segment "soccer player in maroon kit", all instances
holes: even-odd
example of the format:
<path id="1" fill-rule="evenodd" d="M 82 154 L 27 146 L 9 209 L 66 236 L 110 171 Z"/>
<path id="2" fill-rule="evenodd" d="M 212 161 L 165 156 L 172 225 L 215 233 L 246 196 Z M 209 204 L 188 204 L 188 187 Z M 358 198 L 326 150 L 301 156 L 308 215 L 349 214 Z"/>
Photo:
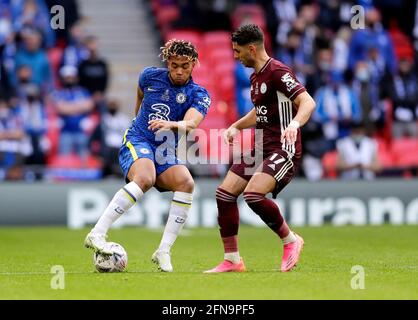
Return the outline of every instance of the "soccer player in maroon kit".
<path id="1" fill-rule="evenodd" d="M 224 133 L 224 138 L 227 143 L 232 144 L 234 138 L 239 134 L 240 130 L 254 126 L 258 129 L 262 129 L 262 144 L 257 145 L 257 133 L 253 155 L 262 157 L 261 163 L 252 173 L 249 168 L 254 165 L 244 161 L 244 155 L 240 164 L 234 164 L 230 169 L 221 185 L 216 189 L 216 197 L 218 209 L 218 221 L 224 248 L 224 261 L 214 268 L 204 272 L 208 273 L 229 272 L 245 272 L 245 266 L 238 249 L 238 242 L 239 214 L 237 204 L 237 197 L 242 193 L 249 207 L 280 237 L 284 246 L 281 267 L 282 273 L 290 270 L 297 264 L 304 243 L 303 238 L 290 230 L 279 209 L 275 202 L 265 196 L 272 191 L 274 198 L 288 184 L 295 175 L 301 159 L 301 136 L 299 128 L 307 122 L 315 108 L 315 102 L 298 81 L 290 68 L 278 61 L 268 56 L 264 47 L 264 36 L 258 25 L 243 25 L 231 35 L 234 54 L 234 58 L 239 60 L 245 67 L 253 67 L 255 72 L 251 76 L 251 98 L 255 107 L 246 115 L 230 126 Z"/>

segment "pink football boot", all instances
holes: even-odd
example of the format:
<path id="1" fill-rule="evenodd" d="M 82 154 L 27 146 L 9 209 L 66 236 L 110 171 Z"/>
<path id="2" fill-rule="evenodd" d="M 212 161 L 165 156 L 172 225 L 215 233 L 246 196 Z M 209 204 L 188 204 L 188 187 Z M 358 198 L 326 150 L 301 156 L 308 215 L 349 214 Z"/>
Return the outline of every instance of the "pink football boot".
<path id="1" fill-rule="evenodd" d="M 298 239 L 294 242 L 286 244 L 284 246 L 282 261 L 281 267 L 281 271 L 284 272 L 290 271 L 296 265 L 299 260 L 301 252 L 303 248 L 304 242 L 303 238 L 298 235 L 295 232 L 296 239 Z"/>
<path id="2" fill-rule="evenodd" d="M 206 271 L 203 273 L 213 273 L 232 272 L 244 272 L 245 270 L 245 266 L 242 258 L 241 258 L 239 263 L 235 264 L 228 260 L 224 260 L 224 261 L 214 268 Z"/>

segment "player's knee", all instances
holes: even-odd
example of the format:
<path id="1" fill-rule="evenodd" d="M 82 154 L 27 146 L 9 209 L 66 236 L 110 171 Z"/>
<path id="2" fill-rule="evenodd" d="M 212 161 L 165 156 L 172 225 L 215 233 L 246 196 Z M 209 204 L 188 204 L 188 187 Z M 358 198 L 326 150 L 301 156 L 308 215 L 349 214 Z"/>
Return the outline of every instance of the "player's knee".
<path id="1" fill-rule="evenodd" d="M 247 204 L 250 205 L 253 203 L 261 201 L 265 199 L 265 195 L 261 193 L 246 191 L 243 193 L 243 197 Z"/>
<path id="2" fill-rule="evenodd" d="M 216 193 L 215 196 L 217 201 L 236 202 L 237 198 L 237 196 L 233 194 L 228 190 L 222 187 L 222 185 L 216 189 Z"/>
<path id="3" fill-rule="evenodd" d="M 194 181 L 192 177 L 185 177 L 178 182 L 176 190 L 178 191 L 192 193 L 193 193 L 195 184 Z"/>
<path id="4" fill-rule="evenodd" d="M 155 179 L 151 176 L 135 176 L 133 179 L 134 182 L 140 187 L 143 192 L 145 192 L 151 188 L 154 184 L 155 183 Z"/>

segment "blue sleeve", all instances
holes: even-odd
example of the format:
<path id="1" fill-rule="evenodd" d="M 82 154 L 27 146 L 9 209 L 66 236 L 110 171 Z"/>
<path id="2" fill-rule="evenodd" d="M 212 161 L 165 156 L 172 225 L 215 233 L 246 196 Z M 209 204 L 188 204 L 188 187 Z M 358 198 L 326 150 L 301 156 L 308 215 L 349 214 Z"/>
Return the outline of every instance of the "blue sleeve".
<path id="1" fill-rule="evenodd" d="M 199 87 L 195 92 L 194 98 L 191 107 L 196 109 L 205 117 L 209 109 L 211 102 L 210 96 L 209 95 L 206 89 Z"/>
<path id="2" fill-rule="evenodd" d="M 138 85 L 143 92 L 145 87 L 148 86 L 149 76 L 149 75 L 151 71 L 151 67 L 146 67 L 148 68 L 145 68 L 141 74 L 140 74 L 138 82 Z"/>

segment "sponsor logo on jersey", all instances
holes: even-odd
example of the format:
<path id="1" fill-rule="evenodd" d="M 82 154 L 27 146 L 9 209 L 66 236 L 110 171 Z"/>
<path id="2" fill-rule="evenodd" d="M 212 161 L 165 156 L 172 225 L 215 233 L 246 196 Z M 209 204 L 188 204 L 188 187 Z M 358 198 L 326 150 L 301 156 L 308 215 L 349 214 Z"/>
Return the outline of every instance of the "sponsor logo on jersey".
<path id="1" fill-rule="evenodd" d="M 256 121 L 259 123 L 268 123 L 267 111 L 267 107 L 265 106 L 255 106 L 256 110 Z"/>
<path id="2" fill-rule="evenodd" d="M 153 104 L 151 107 L 152 110 L 156 112 L 149 114 L 149 121 L 154 120 L 164 120 L 169 121 L 170 108 L 168 105 L 161 103 L 156 103 L 158 104 Z"/>
<path id="3" fill-rule="evenodd" d="M 266 106 L 256 106 L 256 114 L 259 115 L 265 115 L 267 114 L 267 110 Z"/>
<path id="4" fill-rule="evenodd" d="M 154 92 L 157 91 L 157 90 L 151 87 L 149 87 L 146 89 L 150 92 Z"/>
<path id="5" fill-rule="evenodd" d="M 286 87 L 287 87 L 287 91 L 289 92 L 297 86 L 298 84 L 294 78 L 288 72 L 282 76 L 281 79 L 282 82 L 285 83 Z"/>
<path id="6" fill-rule="evenodd" d="M 181 104 L 185 102 L 186 100 L 186 95 L 183 93 L 179 93 L 176 95 L 176 99 L 177 103 Z"/>
<path id="7" fill-rule="evenodd" d="M 141 148 L 140 151 L 142 154 L 148 154 L 151 152 L 146 148 Z"/>
<path id="8" fill-rule="evenodd" d="M 266 83 L 263 82 L 260 87 L 260 91 L 262 94 L 266 93 L 267 89 L 267 87 Z"/>
<path id="9" fill-rule="evenodd" d="M 210 105 L 211 101 L 211 99 L 207 96 L 203 98 L 203 101 L 199 100 L 198 103 L 199 104 L 203 106 L 204 108 L 208 109 Z"/>

